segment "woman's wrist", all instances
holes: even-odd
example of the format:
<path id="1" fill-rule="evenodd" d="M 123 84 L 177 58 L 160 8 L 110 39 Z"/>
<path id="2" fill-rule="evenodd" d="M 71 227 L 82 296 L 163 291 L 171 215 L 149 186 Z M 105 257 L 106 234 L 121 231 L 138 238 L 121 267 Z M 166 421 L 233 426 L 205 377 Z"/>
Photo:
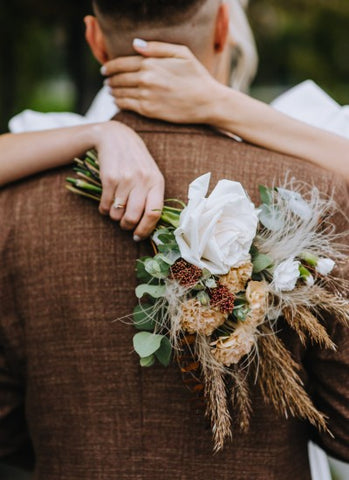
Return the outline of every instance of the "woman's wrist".
<path id="1" fill-rule="evenodd" d="M 229 131 L 237 134 L 239 114 L 238 101 L 237 96 L 239 92 L 234 91 L 229 87 L 217 82 L 216 81 L 209 93 L 209 102 L 206 111 L 206 117 L 204 122 L 216 128 Z"/>

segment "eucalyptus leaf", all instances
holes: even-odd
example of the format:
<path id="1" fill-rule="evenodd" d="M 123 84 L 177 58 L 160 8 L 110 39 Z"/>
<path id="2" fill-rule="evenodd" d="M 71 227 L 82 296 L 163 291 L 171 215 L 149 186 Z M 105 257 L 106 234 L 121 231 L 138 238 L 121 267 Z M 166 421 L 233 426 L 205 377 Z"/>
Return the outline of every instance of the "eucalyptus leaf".
<path id="1" fill-rule="evenodd" d="M 156 357 L 163 366 L 167 367 L 169 364 L 171 360 L 172 352 L 172 348 L 171 344 L 169 340 L 166 336 L 164 336 L 161 342 L 160 348 L 154 353 Z"/>
<path id="2" fill-rule="evenodd" d="M 146 260 L 144 264 L 146 272 L 150 274 L 151 276 L 159 279 L 163 279 L 167 277 L 168 275 L 169 269 L 169 265 L 157 256 L 153 257 L 155 258 L 150 258 Z"/>
<path id="3" fill-rule="evenodd" d="M 202 280 L 205 280 L 211 277 L 212 275 L 210 271 L 206 268 L 203 268 L 202 271 Z"/>
<path id="4" fill-rule="evenodd" d="M 137 298 L 141 298 L 146 294 L 151 296 L 154 298 L 159 298 L 164 296 L 166 291 L 166 286 L 164 285 L 157 285 L 142 284 L 138 285 L 135 291 Z"/>
<path id="5" fill-rule="evenodd" d="M 241 305 L 236 308 L 234 308 L 233 313 L 234 316 L 237 320 L 241 321 L 245 321 L 247 316 L 250 311 L 250 308 L 247 306 L 249 305 Z"/>
<path id="6" fill-rule="evenodd" d="M 259 273 L 264 270 L 272 266 L 273 264 L 273 260 L 270 256 L 260 253 L 256 253 L 258 254 L 254 256 L 252 260 L 253 266 L 253 272 L 255 273 Z"/>
<path id="7" fill-rule="evenodd" d="M 260 209 L 259 215 L 259 219 L 262 224 L 268 229 L 272 231 L 276 231 L 281 229 L 284 224 L 282 217 L 279 211 L 274 207 L 269 205 L 263 204 Z"/>
<path id="8" fill-rule="evenodd" d="M 169 266 L 171 266 L 179 259 L 181 255 L 178 248 L 178 250 L 167 250 L 165 245 L 165 247 L 162 253 L 158 254 L 157 257 L 158 257 Z M 168 268 L 167 271 L 169 270 Z"/>
<path id="9" fill-rule="evenodd" d="M 179 226 L 179 219 L 180 213 L 170 211 L 166 211 L 164 208 L 162 215 L 161 216 L 161 220 L 166 223 L 171 225 L 176 228 Z"/>
<path id="10" fill-rule="evenodd" d="M 160 241 L 164 244 L 175 244 L 175 237 L 173 233 L 171 232 L 162 233 L 159 233 L 157 237 L 159 241 Z"/>
<path id="11" fill-rule="evenodd" d="M 154 260 L 156 260 L 159 266 L 161 274 L 162 273 L 168 275 L 170 266 L 169 260 L 167 258 L 164 254 L 160 253 L 161 254 L 157 254 L 154 258 Z"/>
<path id="12" fill-rule="evenodd" d="M 140 304 L 135 307 L 133 314 L 133 319 L 135 328 L 139 330 L 153 331 L 155 326 L 155 320 L 152 316 L 153 309 L 152 305 L 148 304 Z"/>
<path id="13" fill-rule="evenodd" d="M 143 332 L 143 331 L 136 334 L 133 338 L 133 342 L 134 348 L 137 353 L 141 358 L 148 357 L 156 352 L 160 347 L 162 340 L 165 337 L 162 335 L 155 334 L 148 332 Z"/>
<path id="14" fill-rule="evenodd" d="M 175 244 L 172 246 L 168 244 L 162 244 L 158 245 L 158 251 L 167 259 L 167 263 L 171 265 L 177 260 L 181 257 L 180 251 L 178 246 L 179 245 Z"/>
<path id="15" fill-rule="evenodd" d="M 150 257 L 143 257 L 139 259 L 137 259 L 136 264 L 136 276 L 139 280 L 144 281 L 148 281 L 151 279 L 151 275 L 146 271 L 145 266 L 145 262 L 146 260 L 152 258 Z"/>
<path id="16" fill-rule="evenodd" d="M 210 298 L 208 294 L 204 291 L 200 291 L 197 295 L 196 297 L 203 306 L 208 306 L 210 303 Z"/>
<path id="17" fill-rule="evenodd" d="M 212 289 L 212 288 L 216 288 L 217 287 L 217 283 L 214 278 L 210 277 L 212 278 L 207 279 L 205 282 L 206 287 Z"/>
<path id="18" fill-rule="evenodd" d="M 155 361 L 155 355 L 153 354 L 147 357 L 140 358 L 140 365 L 143 367 L 150 367 L 154 365 Z"/>
<path id="19" fill-rule="evenodd" d="M 263 185 L 259 185 L 259 190 L 261 201 L 263 204 L 267 205 L 271 205 L 272 201 L 272 190 L 269 188 Z"/>

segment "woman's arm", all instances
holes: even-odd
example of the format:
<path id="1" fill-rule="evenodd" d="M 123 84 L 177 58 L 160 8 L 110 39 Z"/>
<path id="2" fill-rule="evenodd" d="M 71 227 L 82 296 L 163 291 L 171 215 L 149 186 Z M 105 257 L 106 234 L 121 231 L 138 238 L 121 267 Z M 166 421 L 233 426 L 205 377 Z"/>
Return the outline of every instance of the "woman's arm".
<path id="1" fill-rule="evenodd" d="M 207 122 L 216 127 L 238 135 L 246 141 L 280 153 L 301 158 L 328 169 L 334 170 L 349 182 L 349 141 L 345 138 L 309 125 L 294 119 L 253 98 L 224 86 L 218 85 L 213 97 L 214 101 L 209 110 Z"/>
<path id="2" fill-rule="evenodd" d="M 349 182 L 349 141 L 343 138 L 293 119 L 265 104 L 219 83 L 215 80 L 186 47 L 155 42 L 142 43 L 136 42 L 134 47 L 142 55 L 115 59 L 105 65 L 102 72 L 110 77 L 107 81 L 116 99 L 116 103 L 120 108 L 133 110 L 147 116 L 180 123 L 205 123 L 239 136 L 246 141 L 285 154 L 301 158 L 326 168 L 334 170 L 345 177 Z"/>
<path id="3" fill-rule="evenodd" d="M 103 192 L 99 208 L 101 213 L 110 215 L 112 219 L 119 221 L 121 228 L 134 231 L 134 239 L 139 240 L 148 236 L 153 230 L 159 218 L 159 211 L 163 207 L 164 185 L 164 179 L 155 162 L 149 153 L 140 137 L 132 130 L 124 124 L 114 121 L 102 123 L 91 124 L 45 131 L 16 134 L 7 134 L 0 136 L 0 149 L 1 153 L 0 170 L 0 186 L 38 172 L 71 163 L 73 158 L 84 154 L 88 149 L 96 148 L 99 156 L 101 181 L 103 186 Z M 125 205 L 125 209 L 113 207 L 114 202 Z"/>

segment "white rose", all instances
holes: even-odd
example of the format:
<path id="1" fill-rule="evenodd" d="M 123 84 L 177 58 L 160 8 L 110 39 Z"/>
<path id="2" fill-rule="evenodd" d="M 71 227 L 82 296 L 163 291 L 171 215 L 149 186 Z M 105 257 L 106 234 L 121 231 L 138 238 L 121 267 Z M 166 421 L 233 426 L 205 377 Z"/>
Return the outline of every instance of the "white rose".
<path id="1" fill-rule="evenodd" d="M 317 263 L 316 267 L 316 271 L 322 275 L 328 275 L 333 269 L 335 265 L 335 263 L 332 259 L 326 258 L 320 258 Z"/>
<path id="2" fill-rule="evenodd" d="M 274 287 L 276 291 L 290 291 L 294 289 L 297 281 L 300 276 L 299 265 L 300 267 L 300 262 L 296 261 L 292 258 L 289 258 L 278 265 L 275 270 L 273 276 L 273 281 Z"/>
<path id="3" fill-rule="evenodd" d="M 205 198 L 208 190 L 211 174 L 209 173 L 198 178 L 190 184 L 188 196 L 189 200 L 187 206 L 181 213 L 179 226 L 175 231 L 175 235 L 182 257 L 190 263 L 201 268 L 206 268 L 213 274 L 227 274 L 231 267 L 235 267 L 250 260 L 249 251 L 257 229 L 258 219 L 255 207 L 246 194 L 240 183 L 227 180 L 221 180 L 209 196 Z"/>

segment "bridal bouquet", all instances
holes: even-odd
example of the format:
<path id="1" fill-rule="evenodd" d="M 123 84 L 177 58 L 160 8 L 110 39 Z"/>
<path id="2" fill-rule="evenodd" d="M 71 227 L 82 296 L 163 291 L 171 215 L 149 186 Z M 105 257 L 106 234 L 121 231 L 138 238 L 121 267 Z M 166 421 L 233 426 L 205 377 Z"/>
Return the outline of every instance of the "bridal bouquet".
<path id="1" fill-rule="evenodd" d="M 336 349 L 320 320 L 329 315 L 346 324 L 349 319 L 349 303 L 342 294 L 347 285 L 332 275 L 335 264 L 345 259 L 328 217 L 332 207 L 330 200 L 322 200 L 315 186 L 302 196 L 301 187 L 294 182 L 284 186 L 271 188 L 260 186 L 261 204 L 258 208 L 251 202 L 240 183 L 224 179 L 220 181 L 207 197 L 211 174 L 204 174 L 189 185 L 187 205 L 178 200 L 168 201 L 162 212 L 161 221 L 151 237 L 154 255 L 137 260 L 137 276 L 140 282 L 135 291 L 138 303 L 134 311 L 134 326 L 138 331 L 132 340 L 143 367 L 151 367 L 156 361 L 167 367 L 174 353 L 184 374 L 191 375 L 190 385 L 203 396 L 212 428 L 215 450 L 219 450 L 231 435 L 233 422 L 242 430 L 248 429 L 251 410 L 248 384 L 250 377 L 258 383 L 265 401 L 272 404 L 283 416 L 289 414 L 305 419 L 320 429 L 327 429 L 324 416 L 315 407 L 304 389 L 297 371 L 299 367 L 276 333 L 285 321 L 297 334 L 302 344 L 317 343 L 324 348 Z M 91 154 L 84 162 L 79 159 L 78 172 L 80 179 L 68 179 L 70 189 L 98 200 L 102 189 L 98 179 L 98 160 Z"/>

